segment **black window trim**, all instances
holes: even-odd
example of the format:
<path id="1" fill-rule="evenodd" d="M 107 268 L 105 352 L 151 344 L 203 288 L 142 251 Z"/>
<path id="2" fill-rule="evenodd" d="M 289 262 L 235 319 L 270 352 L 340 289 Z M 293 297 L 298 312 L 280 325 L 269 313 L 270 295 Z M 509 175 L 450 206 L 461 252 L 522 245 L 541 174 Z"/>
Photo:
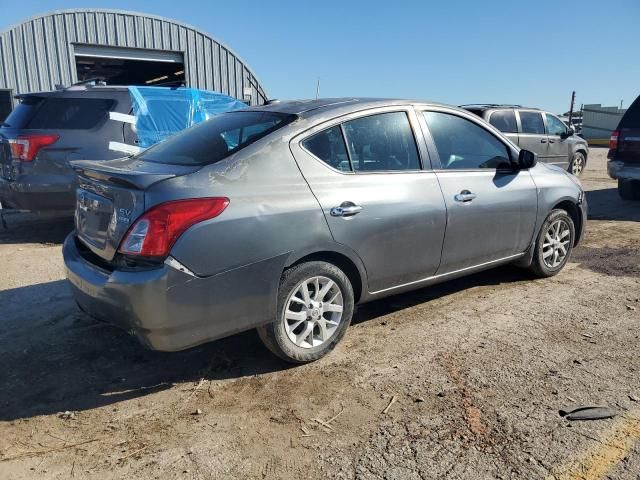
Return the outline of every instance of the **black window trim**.
<path id="1" fill-rule="evenodd" d="M 442 173 L 447 172 L 451 173 L 460 172 L 490 172 L 494 173 L 503 172 L 508 172 L 513 173 L 515 170 L 516 153 L 510 145 L 483 125 L 480 118 L 470 112 L 454 110 L 433 106 L 419 106 L 415 108 L 420 112 L 426 129 L 425 138 L 429 151 L 430 158 L 437 160 L 437 166 L 433 164 L 433 171 L 437 173 Z M 442 166 L 439 153 L 425 118 L 422 112 L 431 112 L 448 114 L 468 120 L 475 124 L 491 135 L 504 145 L 508 153 L 510 162 L 515 167 L 509 168 L 476 168 L 454 169 L 447 169 Z"/>
<path id="2" fill-rule="evenodd" d="M 368 175 L 391 174 L 402 174 L 426 172 L 433 172 L 435 168 L 425 168 L 425 164 L 422 153 L 418 136 L 410 114 L 416 114 L 415 107 L 408 105 L 393 105 L 372 107 L 357 111 L 347 113 L 323 123 L 314 126 L 303 132 L 294 140 L 301 149 L 310 155 L 321 164 L 332 171 L 344 175 Z M 415 144 L 419 162 L 419 168 L 410 170 L 388 170 L 366 171 L 356 171 L 354 170 L 346 136 L 343 125 L 353 120 L 388 113 L 405 113 Z M 329 165 L 306 148 L 302 143 L 307 139 L 317 134 L 334 127 L 339 125 L 347 154 L 351 170 L 347 171 L 339 170 Z M 420 120 L 418 117 L 418 124 Z"/>

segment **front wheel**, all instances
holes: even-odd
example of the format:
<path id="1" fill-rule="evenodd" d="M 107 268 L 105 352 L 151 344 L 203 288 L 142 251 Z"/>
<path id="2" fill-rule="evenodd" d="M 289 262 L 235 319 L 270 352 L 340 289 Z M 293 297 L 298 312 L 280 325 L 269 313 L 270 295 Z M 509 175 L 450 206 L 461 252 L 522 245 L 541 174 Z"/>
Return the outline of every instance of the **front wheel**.
<path id="1" fill-rule="evenodd" d="M 305 363 L 317 360 L 331 351 L 345 334 L 352 318 L 354 307 L 354 296 L 352 286 L 347 276 L 333 264 L 319 261 L 313 261 L 297 265 L 285 271 L 281 279 L 278 297 L 277 317 L 275 321 L 257 329 L 259 336 L 268 349 L 283 360 L 293 363 Z"/>
<path id="2" fill-rule="evenodd" d="M 550 277 L 556 275 L 566 264 L 573 248 L 575 237 L 575 227 L 572 219 L 565 210 L 559 209 L 555 209 L 548 216 L 542 226 L 535 245 L 535 250 L 532 263 L 530 268 L 534 274 L 540 277 Z"/>
<path id="3" fill-rule="evenodd" d="M 568 171 L 576 176 L 580 176 L 584 170 L 586 163 L 586 158 L 583 153 L 578 151 L 574 154 L 569 166 Z"/>

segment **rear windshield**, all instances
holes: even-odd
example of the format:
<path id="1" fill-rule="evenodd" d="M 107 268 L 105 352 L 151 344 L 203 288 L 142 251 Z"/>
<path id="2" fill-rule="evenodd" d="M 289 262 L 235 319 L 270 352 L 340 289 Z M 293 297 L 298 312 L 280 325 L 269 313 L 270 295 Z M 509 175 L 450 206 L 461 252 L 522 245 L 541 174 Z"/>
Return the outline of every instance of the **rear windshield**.
<path id="1" fill-rule="evenodd" d="M 48 97 L 26 96 L 16 107 L 3 123 L 5 127 L 25 129 L 83 130 L 94 128 L 102 120 L 107 118 L 108 112 L 114 105 L 114 101 L 110 99 L 58 97 Z"/>
<path id="2" fill-rule="evenodd" d="M 620 123 L 620 128 L 640 128 L 640 96 L 632 104 L 624 115 Z"/>
<path id="3" fill-rule="evenodd" d="M 236 152 L 259 139 L 275 131 L 294 120 L 297 116 L 271 112 L 239 111 L 221 114 L 207 121 L 190 128 L 146 150 L 137 157 L 142 160 L 165 164 L 188 165 L 203 165 L 215 163 Z"/>

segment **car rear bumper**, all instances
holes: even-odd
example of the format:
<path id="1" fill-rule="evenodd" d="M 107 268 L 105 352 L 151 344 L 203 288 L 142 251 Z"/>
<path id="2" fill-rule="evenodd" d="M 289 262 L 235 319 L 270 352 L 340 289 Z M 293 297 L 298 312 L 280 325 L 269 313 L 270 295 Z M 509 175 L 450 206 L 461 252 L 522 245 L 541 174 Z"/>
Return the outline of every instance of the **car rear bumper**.
<path id="1" fill-rule="evenodd" d="M 630 180 L 640 180 L 640 164 L 634 165 L 636 166 L 627 165 L 623 162 L 619 160 L 610 160 L 607 164 L 607 168 L 608 174 L 611 178 L 615 179 Z"/>
<path id="2" fill-rule="evenodd" d="M 199 277 L 186 273 L 166 264 L 159 268 L 141 271 L 106 271 L 85 258 L 78 247 L 76 238 L 73 232 L 66 239 L 63 248 L 63 254 L 67 276 L 72 288 L 73 294 L 80 308 L 91 316 L 119 326 L 133 334 L 146 346 L 154 350 L 175 351 L 227 336 L 268 323 L 275 317 L 277 285 L 285 257 L 277 257 L 207 277 Z"/>
<path id="3" fill-rule="evenodd" d="M 62 184 L 50 183 L 41 183 L 27 177 L 16 181 L 10 181 L 0 177 L 0 202 L 4 205 L 14 208 L 19 209 L 35 211 L 64 211 L 73 212 L 75 205 L 75 186 L 67 182 Z"/>

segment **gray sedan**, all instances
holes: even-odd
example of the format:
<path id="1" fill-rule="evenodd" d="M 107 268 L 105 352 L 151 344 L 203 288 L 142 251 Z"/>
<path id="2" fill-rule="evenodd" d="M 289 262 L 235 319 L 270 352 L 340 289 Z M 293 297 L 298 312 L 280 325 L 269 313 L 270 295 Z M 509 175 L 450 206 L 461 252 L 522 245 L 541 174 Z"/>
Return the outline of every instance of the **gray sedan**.
<path id="1" fill-rule="evenodd" d="M 76 229 L 65 241 L 63 252 L 68 276 L 80 308 L 95 317 L 121 325 L 154 350 L 179 350 L 256 327 L 266 346 L 287 362 L 315 361 L 333 349 L 346 332 L 356 305 L 508 263 L 517 263 L 543 278 L 559 273 L 583 235 L 586 222 L 586 201 L 578 179 L 557 167 L 537 163 L 535 154 L 518 148 L 496 129 L 468 111 L 439 104 L 409 101 L 346 98 L 272 103 L 266 106 L 222 114 L 136 156 L 104 162 L 75 161 L 81 185 L 77 192 Z"/>

